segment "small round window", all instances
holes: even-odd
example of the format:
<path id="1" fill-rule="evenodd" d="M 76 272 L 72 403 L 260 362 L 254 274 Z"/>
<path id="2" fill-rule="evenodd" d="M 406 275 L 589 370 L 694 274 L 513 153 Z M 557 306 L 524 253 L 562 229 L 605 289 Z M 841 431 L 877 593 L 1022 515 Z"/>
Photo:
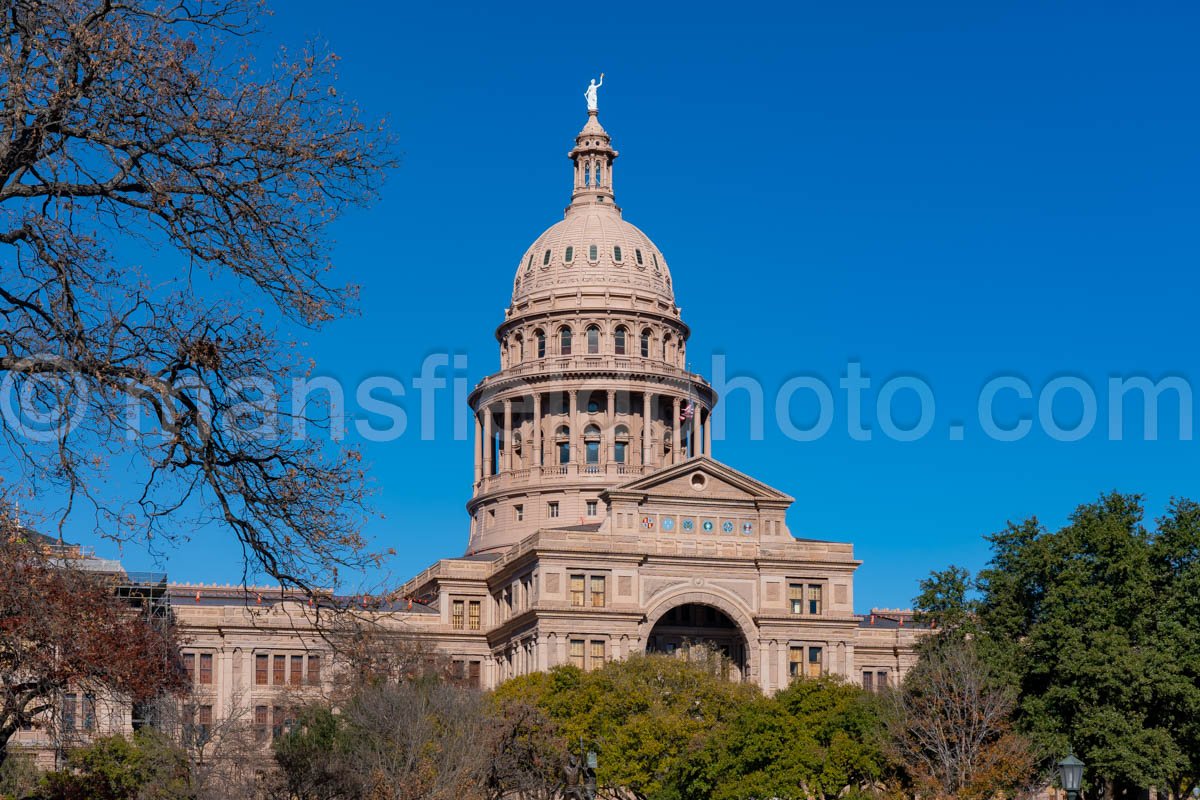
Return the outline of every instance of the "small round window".
<path id="1" fill-rule="evenodd" d="M 706 476 L 702 473 L 698 472 L 691 475 L 690 482 L 691 488 L 696 491 L 702 491 L 706 488 L 707 481 Z"/>

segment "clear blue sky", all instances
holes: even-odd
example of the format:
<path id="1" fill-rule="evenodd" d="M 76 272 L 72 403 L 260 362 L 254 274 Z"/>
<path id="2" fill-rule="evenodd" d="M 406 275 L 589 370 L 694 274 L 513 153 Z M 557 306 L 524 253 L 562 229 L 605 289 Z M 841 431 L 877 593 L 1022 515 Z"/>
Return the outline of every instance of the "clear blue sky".
<path id="1" fill-rule="evenodd" d="M 691 365 L 706 373 L 713 353 L 725 354 L 731 373 L 755 376 L 769 391 L 796 375 L 817 375 L 835 389 L 836 417 L 830 433 L 812 444 L 790 441 L 769 419 L 763 441 L 749 440 L 744 393 L 730 399 L 728 438 L 716 444 L 716 457 L 795 496 L 788 522 L 795 535 L 853 541 L 859 558 L 856 607 L 908 605 L 922 576 L 952 562 L 978 569 L 988 554 L 980 536 L 1030 514 L 1059 525 L 1074 506 L 1110 489 L 1144 492 L 1153 515 L 1174 495 L 1197 496 L 1197 441 L 1179 441 L 1177 420 L 1167 414 L 1158 441 L 1108 441 L 1104 393 L 1095 432 L 1078 442 L 1056 442 L 1036 429 L 1019 443 L 996 443 L 981 435 L 975 409 L 980 387 L 996 374 L 1019 374 L 1037 390 L 1055 376 L 1078 375 L 1102 390 L 1111 375 L 1178 375 L 1198 381 L 1196 321 L 1198 243 L 1200 16 L 1194 4 L 893 3 L 581 4 L 329 3 L 276 1 L 265 41 L 293 46 L 320 36 L 342 57 L 340 88 L 373 116 L 389 116 L 404 158 L 374 208 L 354 211 L 336 227 L 338 274 L 363 286 L 362 313 L 306 338 L 321 373 L 352 382 L 383 373 L 410 385 L 427 353 L 466 353 L 470 384 L 499 366 L 493 330 L 502 319 L 518 258 L 536 235 L 559 218 L 569 192 L 568 148 L 585 119 L 582 89 L 602 70 L 601 118 L 618 148 L 617 201 L 668 256 L 684 318 L 692 326 Z M 399 580 L 465 547 L 473 445 L 451 438 L 449 394 L 439 400 L 437 440 L 418 440 L 414 398 L 408 398 L 409 434 L 394 442 L 366 446 L 382 518 L 369 525 L 376 543 L 399 550 L 389 569 Z M 897 374 L 918 375 L 934 389 L 938 410 L 931 434 L 917 442 L 855 441 L 846 432 L 845 396 L 836 383 L 852 360 L 877 382 Z M 239 550 L 203 532 L 165 561 L 173 580 L 237 580 Z M 1056 413 L 1065 425 L 1080 413 L 1065 396 Z M 122 555 L 134 567 L 152 563 L 134 547 Z M 1032 402 L 1004 409 L 1006 425 Z M 950 441 L 948 427 L 964 425 L 963 442 Z"/>

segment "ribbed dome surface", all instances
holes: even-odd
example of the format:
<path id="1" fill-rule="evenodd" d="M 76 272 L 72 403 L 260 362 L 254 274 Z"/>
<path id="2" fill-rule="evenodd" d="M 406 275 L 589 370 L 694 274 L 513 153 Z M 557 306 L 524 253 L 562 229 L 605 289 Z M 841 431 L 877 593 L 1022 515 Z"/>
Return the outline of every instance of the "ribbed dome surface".
<path id="1" fill-rule="evenodd" d="M 622 219 L 616 207 L 589 204 L 569 209 L 566 218 L 547 229 L 525 253 L 518 266 L 513 295 L 515 302 L 535 292 L 551 289 L 571 291 L 578 287 L 611 287 L 650 291 L 673 303 L 673 294 L 670 273 L 662 253 L 640 229 Z"/>

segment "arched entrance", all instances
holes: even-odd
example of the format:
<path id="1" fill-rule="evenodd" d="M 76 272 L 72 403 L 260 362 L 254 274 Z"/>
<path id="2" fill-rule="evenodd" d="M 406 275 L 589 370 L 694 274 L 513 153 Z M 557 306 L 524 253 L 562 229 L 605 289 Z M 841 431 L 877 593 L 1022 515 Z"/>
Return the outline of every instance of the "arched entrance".
<path id="1" fill-rule="evenodd" d="M 697 602 L 689 602 L 670 608 L 658 618 L 646 639 L 646 652 L 651 653 L 667 653 L 690 659 L 708 659 L 718 654 L 727 662 L 731 679 L 742 680 L 749 676 L 749 652 L 746 638 L 736 622 L 722 610 L 713 605 Z"/>

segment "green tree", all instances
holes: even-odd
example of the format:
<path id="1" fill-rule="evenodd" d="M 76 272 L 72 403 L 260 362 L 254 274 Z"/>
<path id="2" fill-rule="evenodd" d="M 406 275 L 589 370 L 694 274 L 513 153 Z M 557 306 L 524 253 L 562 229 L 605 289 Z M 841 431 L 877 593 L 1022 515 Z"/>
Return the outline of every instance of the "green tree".
<path id="1" fill-rule="evenodd" d="M 666 655 L 636 655 L 589 673 L 567 666 L 511 680 L 496 690 L 498 702 L 523 701 L 536 705 L 558 724 L 567 743 L 584 741 L 599 752 L 598 780 L 601 785 L 622 787 L 635 796 L 649 800 L 671 800 L 681 797 L 680 786 L 695 767 L 691 764 L 712 737 L 726 731 L 742 707 L 761 699 L 757 687 L 727 681 L 718 659 L 703 658 L 697 663 Z"/>
<path id="2" fill-rule="evenodd" d="M 997 678 L 1016 691 L 1015 719 L 1041 752 L 1061 755 L 1072 747 L 1088 765 L 1087 783 L 1105 797 L 1119 797 L 1150 785 L 1177 798 L 1189 796 L 1200 770 L 1200 613 L 1200 510 L 1193 501 L 1175 500 L 1153 531 L 1145 528 L 1141 496 L 1112 493 L 1079 507 L 1061 530 L 1049 531 L 1033 517 L 988 537 L 993 557 L 975 581 L 979 597 L 962 608 L 975 626 L 979 654 Z M 924 613 L 945 612 L 936 606 L 953 592 L 923 592 L 916 602 Z"/>
<path id="3" fill-rule="evenodd" d="M 131 740 L 120 736 L 104 737 L 69 753 L 65 769 L 44 775 L 38 794 L 39 800 L 186 800 L 190 797 L 186 755 L 159 737 L 138 735 Z"/>
<path id="4" fill-rule="evenodd" d="M 886 775 L 886 759 L 881 749 L 876 698 L 858 688 L 829 677 L 799 680 L 772 698 L 761 697 L 744 705 L 721 736 L 710 737 L 704 752 L 698 758 L 699 766 L 685 776 L 682 796 L 732 800 L 750 797 L 772 797 L 784 800 L 833 797 L 853 797 L 874 793 Z"/>

